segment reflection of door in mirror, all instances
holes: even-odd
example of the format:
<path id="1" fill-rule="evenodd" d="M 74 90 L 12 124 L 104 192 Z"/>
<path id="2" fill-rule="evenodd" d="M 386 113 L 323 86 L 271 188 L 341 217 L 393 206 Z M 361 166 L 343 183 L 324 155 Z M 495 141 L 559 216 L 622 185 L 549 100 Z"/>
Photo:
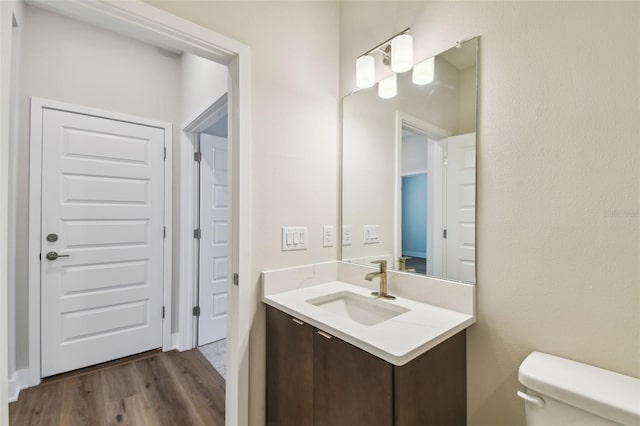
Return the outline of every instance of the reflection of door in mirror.
<path id="1" fill-rule="evenodd" d="M 471 133 L 447 138 L 446 175 L 446 208 L 445 225 L 447 230 L 446 239 L 445 261 L 446 269 L 444 276 L 448 279 L 456 281 L 475 282 L 475 196 L 476 156 L 476 142 L 475 133 Z"/>

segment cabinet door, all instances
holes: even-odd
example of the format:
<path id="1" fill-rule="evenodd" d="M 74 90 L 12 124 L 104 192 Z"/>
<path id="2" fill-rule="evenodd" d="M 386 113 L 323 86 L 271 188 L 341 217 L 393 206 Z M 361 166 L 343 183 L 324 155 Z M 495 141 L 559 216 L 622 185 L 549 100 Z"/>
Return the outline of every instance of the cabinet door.
<path id="1" fill-rule="evenodd" d="M 432 426 L 464 426 L 466 422 L 466 332 L 462 331 L 421 355 L 405 365 L 395 368 L 395 407 L 396 426 L 413 426 L 417 425 Z"/>
<path id="2" fill-rule="evenodd" d="M 313 426 L 313 342 L 314 328 L 274 308 L 267 306 L 266 319 L 266 422 L 267 426 Z"/>
<path id="3" fill-rule="evenodd" d="M 315 426 L 354 426 L 358 425 L 375 426 L 393 426 L 393 398 L 392 365 L 335 337 L 328 337 L 316 331 L 314 342 L 314 382 L 315 386 L 314 409 Z"/>

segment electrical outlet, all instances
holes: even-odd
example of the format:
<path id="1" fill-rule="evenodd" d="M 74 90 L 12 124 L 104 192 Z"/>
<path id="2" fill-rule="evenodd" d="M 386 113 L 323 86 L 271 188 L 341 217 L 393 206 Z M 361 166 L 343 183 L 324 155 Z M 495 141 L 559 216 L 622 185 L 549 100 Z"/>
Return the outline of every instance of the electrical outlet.
<path id="1" fill-rule="evenodd" d="M 333 247 L 334 245 L 335 234 L 334 231 L 334 227 L 329 225 L 327 225 L 323 227 L 323 238 L 322 236 L 323 243 L 323 247 Z"/>
<path id="2" fill-rule="evenodd" d="M 282 227 L 282 251 L 306 250 L 308 247 L 308 227 Z"/>
<path id="3" fill-rule="evenodd" d="M 350 225 L 344 225 L 342 229 L 342 245 L 344 246 L 348 246 L 352 244 L 352 226 Z"/>

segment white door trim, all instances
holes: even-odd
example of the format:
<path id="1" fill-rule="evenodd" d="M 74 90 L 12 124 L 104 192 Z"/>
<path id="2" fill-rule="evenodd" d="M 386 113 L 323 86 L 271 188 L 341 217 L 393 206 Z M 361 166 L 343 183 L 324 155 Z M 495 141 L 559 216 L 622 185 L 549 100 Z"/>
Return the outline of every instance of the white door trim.
<path id="1" fill-rule="evenodd" d="M 197 248 L 198 242 L 193 236 L 193 230 L 198 227 L 196 202 L 199 196 L 197 189 L 198 170 L 195 165 L 194 155 L 199 133 L 207 128 L 217 120 L 224 111 L 228 111 L 229 95 L 227 92 L 184 126 L 183 133 L 184 142 L 181 146 L 181 188 L 180 259 L 180 274 L 182 286 L 180 286 L 179 298 L 181 307 L 179 315 L 180 333 L 178 348 L 181 351 L 193 348 L 197 345 L 197 318 L 192 315 L 192 308 L 198 304 L 197 295 L 198 280 L 196 276 L 198 264 L 197 259 L 199 253 Z M 232 307 L 231 302 L 229 311 L 231 316 L 239 314 L 236 306 Z M 234 173 L 232 167 L 238 167 L 229 157 L 229 173 Z M 231 321 L 228 321 L 227 336 L 231 334 Z M 228 295 L 232 293 L 232 282 L 229 280 Z M 227 359 L 231 356 L 228 349 Z"/>
<path id="2" fill-rule="evenodd" d="M 251 87 L 250 48 L 244 44 L 140 1 L 96 0 L 74 0 L 54 2 L 46 0 L 25 0 L 32 4 L 88 23 L 144 41 L 150 44 L 191 53 L 227 66 L 229 70 L 228 99 L 229 103 L 229 141 L 231 153 L 232 173 L 229 177 L 232 190 L 230 194 L 233 212 L 230 242 L 230 272 L 239 274 L 240 285 L 231 287 L 229 306 L 234 315 L 230 318 L 229 335 L 227 342 L 228 358 L 226 390 L 226 425 L 248 426 L 249 348 L 251 322 L 257 309 L 257 305 L 251 296 L 252 257 L 251 246 L 252 225 L 251 220 L 252 137 L 251 132 Z M 191 142 L 181 137 L 181 155 L 190 149 Z M 190 206 L 186 193 L 182 192 L 179 201 L 182 206 Z M 182 258 L 184 247 L 181 243 L 181 275 L 183 263 L 192 260 Z M 180 180 L 189 179 L 188 171 L 182 170 Z M 174 285 L 189 286 L 194 282 L 181 282 Z M 178 334 L 185 332 L 179 325 Z M 180 316 L 185 305 L 180 304 Z M 6 125 L 3 115 L 2 129 Z M 2 144 L 10 142 L 3 139 Z"/>
<path id="3" fill-rule="evenodd" d="M 28 382 L 31 387 L 41 382 L 41 277 L 40 273 L 41 263 L 41 219 L 42 205 L 41 201 L 42 181 L 42 129 L 44 108 L 106 118 L 164 129 L 164 144 L 167 154 L 164 164 L 164 200 L 163 213 L 167 234 L 163 242 L 163 303 L 166 309 L 163 321 L 163 350 L 169 350 L 171 343 L 171 303 L 172 237 L 172 123 L 147 119 L 119 113 L 101 110 L 39 98 L 31 98 L 30 133 L 29 209 L 29 245 L 28 278 L 29 295 L 28 299 L 29 313 L 29 355 Z"/>

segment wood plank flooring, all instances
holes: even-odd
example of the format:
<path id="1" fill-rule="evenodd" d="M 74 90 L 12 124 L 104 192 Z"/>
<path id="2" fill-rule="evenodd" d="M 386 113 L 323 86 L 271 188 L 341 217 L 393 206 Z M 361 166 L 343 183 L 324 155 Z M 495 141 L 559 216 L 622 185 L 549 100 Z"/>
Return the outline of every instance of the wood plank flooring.
<path id="1" fill-rule="evenodd" d="M 104 365 L 46 379 L 40 385 L 21 391 L 18 401 L 10 404 L 10 426 L 81 426 L 109 426 L 114 425 L 147 426 L 224 426 L 225 381 L 197 349 L 183 352 L 154 352 L 119 362 Z"/>

